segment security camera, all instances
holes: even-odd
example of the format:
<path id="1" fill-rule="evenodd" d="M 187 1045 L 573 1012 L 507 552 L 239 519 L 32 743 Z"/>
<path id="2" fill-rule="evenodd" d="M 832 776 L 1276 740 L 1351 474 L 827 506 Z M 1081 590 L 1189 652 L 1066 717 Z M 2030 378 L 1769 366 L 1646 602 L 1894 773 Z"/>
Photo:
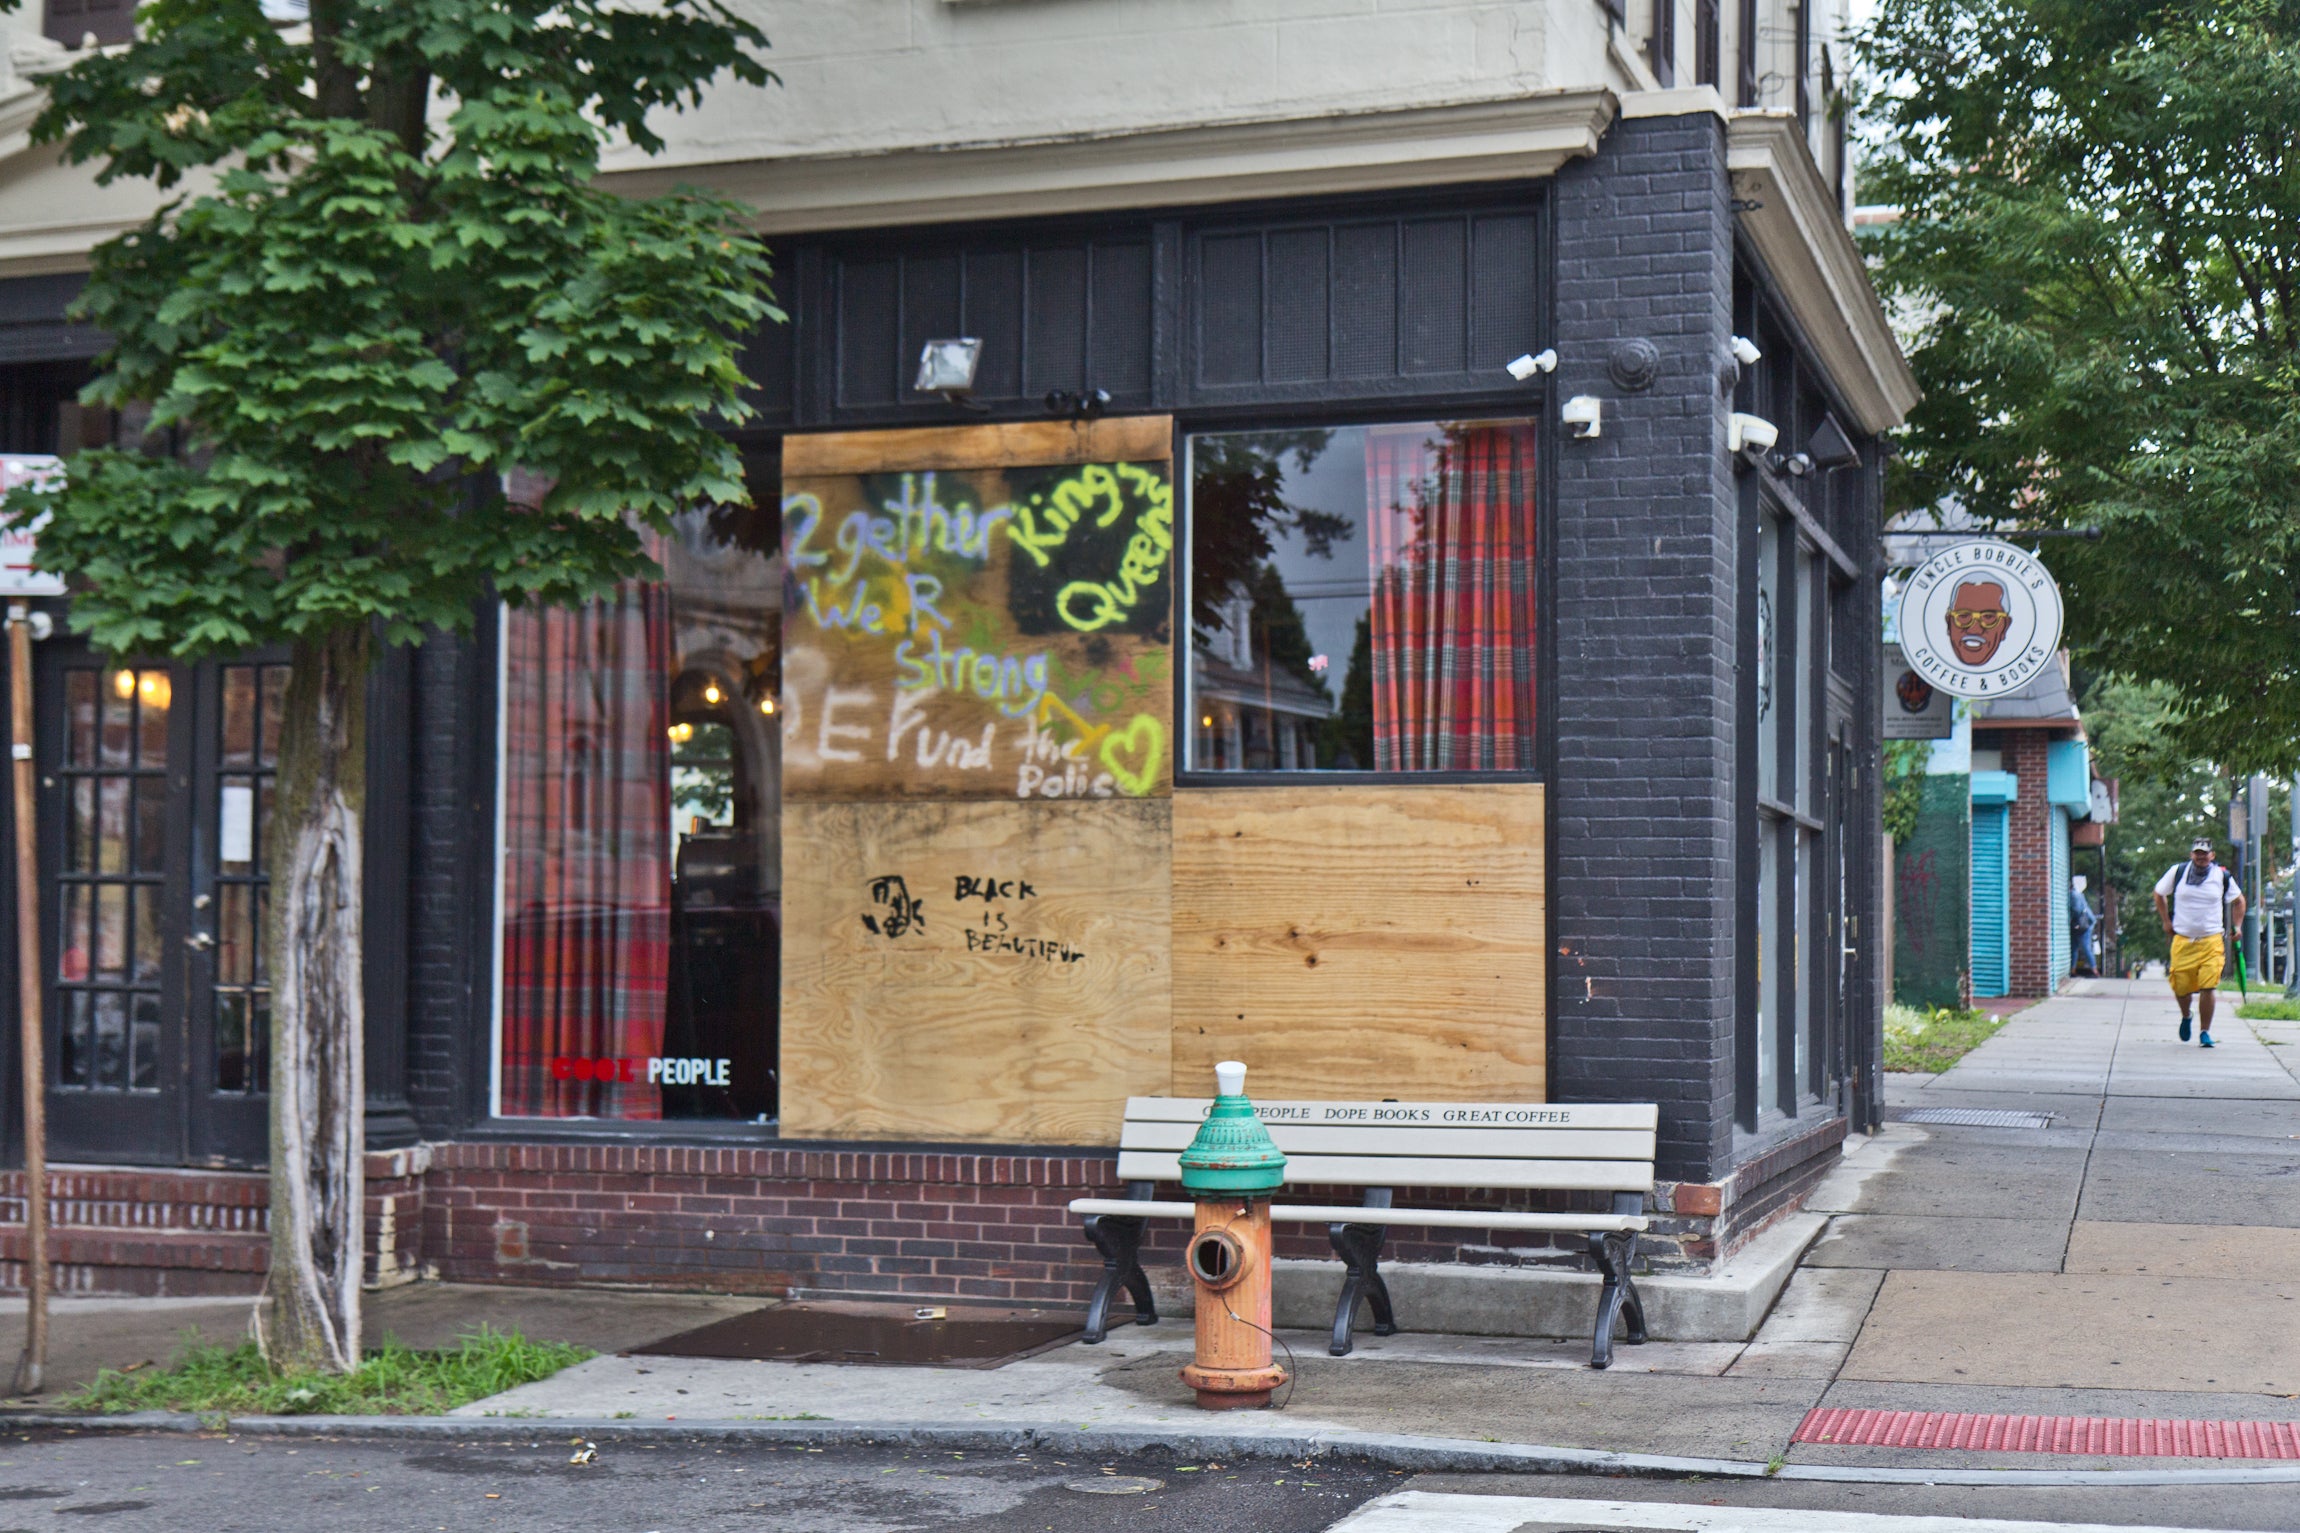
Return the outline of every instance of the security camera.
<path id="1" fill-rule="evenodd" d="M 1752 449 L 1762 452 L 1771 449 L 1778 441 L 1778 429 L 1774 424 L 1758 416 L 1734 411 L 1729 420 L 1728 443 L 1729 450 L 1735 452 Z"/>
<path id="2" fill-rule="evenodd" d="M 1554 349 L 1546 349 L 1538 353 L 1522 355 L 1506 364 L 1506 369 L 1512 378 L 1520 382 L 1528 381 L 1537 374 L 1547 374 L 1553 372 L 1557 364 L 1557 355 Z"/>
<path id="3" fill-rule="evenodd" d="M 1789 456 L 1781 466 L 1791 476 L 1801 478 L 1811 473 L 1814 467 L 1814 460 L 1807 453 L 1799 452 Z"/>
<path id="4" fill-rule="evenodd" d="M 1574 439 L 1591 439 L 1601 435 L 1601 402 L 1597 397 L 1584 395 L 1568 399 L 1562 406 L 1561 418 Z"/>
<path id="5" fill-rule="evenodd" d="M 1729 348 L 1734 358 L 1744 366 L 1750 366 L 1761 360 L 1763 353 L 1752 341 L 1743 336 L 1735 335 L 1730 338 Z"/>

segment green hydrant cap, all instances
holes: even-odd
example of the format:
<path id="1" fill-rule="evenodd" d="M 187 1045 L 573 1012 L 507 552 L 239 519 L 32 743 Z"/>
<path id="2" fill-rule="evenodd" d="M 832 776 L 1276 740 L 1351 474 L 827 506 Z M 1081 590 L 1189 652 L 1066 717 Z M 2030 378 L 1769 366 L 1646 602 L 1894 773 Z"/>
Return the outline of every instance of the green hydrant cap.
<path id="1" fill-rule="evenodd" d="M 1198 1196 L 1264 1193 L 1278 1190 L 1284 1183 L 1285 1160 L 1243 1092 L 1245 1064 L 1230 1060 L 1216 1065 L 1218 1094 L 1191 1144 L 1180 1156 L 1180 1182 L 1185 1191 Z"/>

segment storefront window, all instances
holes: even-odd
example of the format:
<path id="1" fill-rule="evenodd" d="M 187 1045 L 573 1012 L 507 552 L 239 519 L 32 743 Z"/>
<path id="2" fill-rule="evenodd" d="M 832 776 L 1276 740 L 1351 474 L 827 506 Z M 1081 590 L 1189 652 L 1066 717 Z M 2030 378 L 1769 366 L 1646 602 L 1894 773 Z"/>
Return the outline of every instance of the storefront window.
<path id="1" fill-rule="evenodd" d="M 1535 769 L 1537 563 L 1534 422 L 1508 420 L 1197 434 L 1190 438 L 1189 765 L 1199 771 L 1529 772 Z"/>
<path id="2" fill-rule="evenodd" d="M 500 1053 L 499 1111 L 503 1116 L 767 1120 L 775 1114 L 780 933 L 780 531 L 773 511 L 694 511 L 652 547 L 666 579 L 631 583 L 578 609 L 506 611 L 502 637 Z"/>

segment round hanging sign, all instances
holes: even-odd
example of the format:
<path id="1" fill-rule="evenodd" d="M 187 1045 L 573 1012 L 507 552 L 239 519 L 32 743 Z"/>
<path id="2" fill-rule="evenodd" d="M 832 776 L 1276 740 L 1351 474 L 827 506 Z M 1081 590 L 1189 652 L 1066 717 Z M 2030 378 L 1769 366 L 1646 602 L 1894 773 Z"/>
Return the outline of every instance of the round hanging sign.
<path id="1" fill-rule="evenodd" d="M 1934 555 L 1911 576 L 1900 605 L 1899 640 L 1909 666 L 1926 684 L 1967 699 L 1997 697 L 2022 689 L 2052 660 L 2060 641 L 2063 619 L 2062 597 L 2049 571 L 2030 554 L 2003 542 L 1979 541 L 1954 545 Z"/>

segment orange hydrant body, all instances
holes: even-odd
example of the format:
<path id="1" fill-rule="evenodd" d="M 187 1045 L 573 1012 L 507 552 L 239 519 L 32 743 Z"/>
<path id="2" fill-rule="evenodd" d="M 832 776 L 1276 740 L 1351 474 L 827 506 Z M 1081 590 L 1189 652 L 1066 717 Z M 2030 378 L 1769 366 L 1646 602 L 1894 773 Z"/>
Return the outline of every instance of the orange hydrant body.
<path id="1" fill-rule="evenodd" d="M 1271 1228 L 1268 1198 L 1201 1199 L 1186 1260 L 1196 1292 L 1194 1361 L 1180 1370 L 1181 1378 L 1194 1389 L 1199 1407 L 1207 1409 L 1234 1409 L 1267 1406 L 1274 1389 L 1288 1379 L 1284 1369 L 1273 1364 L 1271 1342 Z"/>

